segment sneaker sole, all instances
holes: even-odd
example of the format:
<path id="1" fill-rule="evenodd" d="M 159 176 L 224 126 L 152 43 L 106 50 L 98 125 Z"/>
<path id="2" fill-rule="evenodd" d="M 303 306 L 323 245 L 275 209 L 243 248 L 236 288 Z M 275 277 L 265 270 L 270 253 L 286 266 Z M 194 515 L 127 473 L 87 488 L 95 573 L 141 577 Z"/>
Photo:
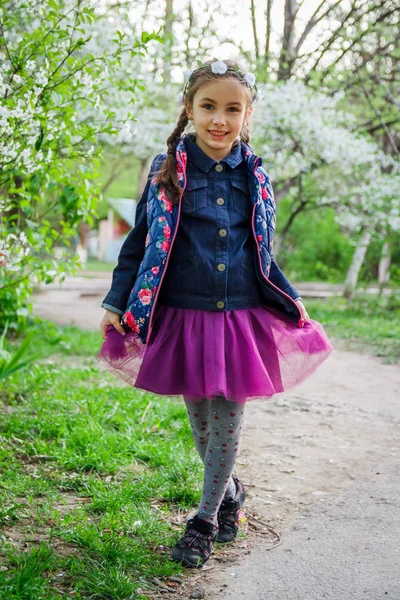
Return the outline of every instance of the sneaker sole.
<path id="1" fill-rule="evenodd" d="M 209 557 L 201 563 L 202 559 L 199 557 L 194 557 L 173 551 L 170 555 L 169 559 L 175 562 L 178 562 L 186 566 L 194 568 L 199 568 L 203 566 L 209 559 Z"/>

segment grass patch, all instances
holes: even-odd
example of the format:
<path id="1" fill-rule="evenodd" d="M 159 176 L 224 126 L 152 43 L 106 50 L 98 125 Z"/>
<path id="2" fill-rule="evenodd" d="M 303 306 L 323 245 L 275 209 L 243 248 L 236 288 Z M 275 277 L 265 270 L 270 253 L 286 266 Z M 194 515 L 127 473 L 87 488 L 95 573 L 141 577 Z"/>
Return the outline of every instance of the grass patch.
<path id="1" fill-rule="evenodd" d="M 61 357 L 93 357 L 98 349 L 100 348 L 101 338 L 100 330 L 81 330 L 73 326 L 59 326 L 49 321 L 41 319 L 37 317 L 32 317 L 29 322 L 29 331 L 34 330 L 35 334 L 32 346 L 31 351 L 37 354 L 52 355 L 55 360 Z M 8 345 L 7 350 L 11 352 L 17 348 L 26 337 L 22 335 L 17 339 L 7 340 Z"/>
<path id="2" fill-rule="evenodd" d="M 322 323 L 328 335 L 344 339 L 349 350 L 366 351 L 383 358 L 385 363 L 390 364 L 397 363 L 400 359 L 400 297 L 399 292 L 393 291 L 390 295 L 379 297 L 371 296 L 370 294 L 360 293 L 351 301 L 339 297 L 322 300 L 306 299 L 305 304 L 310 317 Z"/>
<path id="3" fill-rule="evenodd" d="M 100 261 L 95 259 L 88 259 L 85 265 L 84 271 L 89 271 L 108 272 L 112 272 L 115 266 L 115 264 L 113 263 L 109 263 L 104 261 Z"/>
<path id="4" fill-rule="evenodd" d="M 153 577 L 163 577 L 182 573 L 182 567 L 168 560 L 169 549 L 180 536 L 187 513 L 198 505 L 201 493 L 202 465 L 195 451 L 184 404 L 169 398 L 155 399 L 152 395 L 124 386 L 116 386 L 114 377 L 98 367 L 94 359 L 100 344 L 99 335 L 92 337 L 73 328 L 48 328 L 48 338 L 38 336 L 40 348 L 57 350 L 59 358 L 69 348 L 78 349 L 81 342 L 86 347 L 86 357 L 72 367 L 64 360 L 42 362 L 8 378 L 0 389 L 0 518 L 1 536 L 0 559 L 0 598 L 60 598 L 73 591 L 73 598 L 142 598 L 140 591 L 149 588 Z M 51 345 L 55 334 L 62 335 L 63 347 Z"/>

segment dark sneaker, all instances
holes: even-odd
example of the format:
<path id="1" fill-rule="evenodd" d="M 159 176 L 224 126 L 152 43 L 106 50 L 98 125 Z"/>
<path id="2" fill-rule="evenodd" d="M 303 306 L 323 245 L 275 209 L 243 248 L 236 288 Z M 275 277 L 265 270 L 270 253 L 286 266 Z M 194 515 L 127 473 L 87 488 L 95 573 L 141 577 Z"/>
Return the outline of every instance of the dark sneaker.
<path id="1" fill-rule="evenodd" d="M 234 499 L 223 499 L 218 512 L 218 526 L 219 528 L 216 542 L 223 543 L 232 541 L 238 536 L 239 522 L 239 515 L 241 506 L 243 506 L 246 495 L 245 489 L 241 481 L 236 476 L 232 476 L 236 486 L 236 494 Z"/>
<path id="2" fill-rule="evenodd" d="M 170 559 L 176 562 L 180 562 L 189 567 L 201 567 L 209 558 L 212 552 L 217 533 L 217 528 L 211 523 L 199 518 L 196 515 L 187 521 L 185 533 L 173 549 L 170 555 Z"/>

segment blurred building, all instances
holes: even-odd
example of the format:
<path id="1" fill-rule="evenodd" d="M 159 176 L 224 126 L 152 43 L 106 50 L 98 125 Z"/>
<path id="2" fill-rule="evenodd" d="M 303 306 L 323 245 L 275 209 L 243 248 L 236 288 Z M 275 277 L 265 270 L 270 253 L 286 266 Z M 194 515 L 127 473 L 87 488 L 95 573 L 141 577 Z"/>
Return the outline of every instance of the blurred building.
<path id="1" fill-rule="evenodd" d="M 93 231 L 89 233 L 86 245 L 88 256 L 103 261 L 116 264 L 121 247 L 129 232 L 134 227 L 136 208 L 136 201 L 131 199 L 119 198 L 108 198 L 109 207 L 107 219 L 102 219 L 99 223 L 99 227 L 98 231 Z"/>

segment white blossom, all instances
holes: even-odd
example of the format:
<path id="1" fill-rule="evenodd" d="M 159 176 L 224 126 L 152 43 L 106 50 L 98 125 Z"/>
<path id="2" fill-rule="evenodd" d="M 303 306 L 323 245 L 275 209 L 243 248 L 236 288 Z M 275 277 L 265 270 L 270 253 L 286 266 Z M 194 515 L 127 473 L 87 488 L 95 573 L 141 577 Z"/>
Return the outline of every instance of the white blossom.
<path id="1" fill-rule="evenodd" d="M 25 65 L 25 67 L 28 71 L 32 71 L 36 68 L 36 64 L 35 61 L 31 60 L 28 60 Z"/>
<path id="2" fill-rule="evenodd" d="M 34 75 L 35 81 L 38 85 L 43 87 L 47 85 L 48 81 L 48 78 L 46 73 L 44 69 L 40 68 Z"/>

